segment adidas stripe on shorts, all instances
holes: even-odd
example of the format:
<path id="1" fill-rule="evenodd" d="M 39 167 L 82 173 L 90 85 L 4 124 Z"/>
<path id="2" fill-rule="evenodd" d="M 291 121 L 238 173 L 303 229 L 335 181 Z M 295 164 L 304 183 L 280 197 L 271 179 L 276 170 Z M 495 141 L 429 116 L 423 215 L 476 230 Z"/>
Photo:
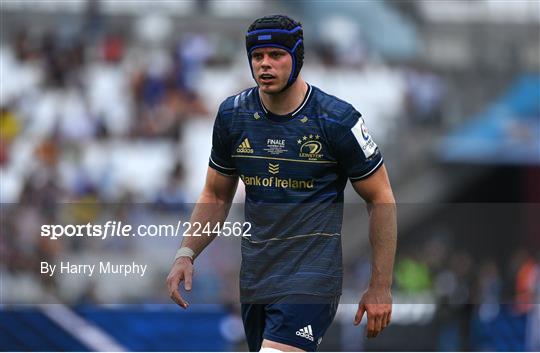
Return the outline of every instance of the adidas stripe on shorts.
<path id="1" fill-rule="evenodd" d="M 260 351 L 263 339 L 266 339 L 296 347 L 306 351 L 316 351 L 325 333 L 335 317 L 339 301 L 339 296 L 330 298 L 301 295 L 288 295 L 269 304 L 242 304 L 242 317 L 245 331 L 250 351 Z"/>

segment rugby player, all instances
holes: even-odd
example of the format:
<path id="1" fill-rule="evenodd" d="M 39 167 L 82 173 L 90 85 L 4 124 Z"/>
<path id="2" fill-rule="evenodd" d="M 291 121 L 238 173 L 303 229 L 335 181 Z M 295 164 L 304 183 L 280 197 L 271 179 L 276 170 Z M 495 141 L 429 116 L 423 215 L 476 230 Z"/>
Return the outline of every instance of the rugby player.
<path id="1" fill-rule="evenodd" d="M 348 180 L 368 205 L 370 240 L 372 251 L 372 271 L 369 286 L 360 299 L 354 322 L 358 326 L 365 312 L 367 316 L 367 337 L 375 337 L 390 324 L 392 307 L 391 286 L 396 243 L 396 222 L 394 198 L 380 151 L 367 130 L 364 119 L 351 105 L 307 83 L 300 74 L 304 58 L 303 31 L 301 24 L 286 16 L 276 15 L 259 18 L 252 23 L 246 35 L 246 48 L 251 70 L 257 85 L 227 99 L 221 104 L 214 124 L 212 148 L 205 185 L 191 217 L 191 222 L 209 223 L 212 227 L 226 219 L 239 179 L 244 182 L 246 191 L 245 218 L 252 224 L 251 237 L 242 237 L 242 261 L 240 277 L 242 316 L 250 351 L 315 351 L 335 316 L 342 286 L 341 230 L 342 224 L 344 189 Z M 184 309 L 189 305 L 180 295 L 179 285 L 183 280 L 185 290 L 192 290 L 193 261 L 216 236 L 184 237 L 167 280 L 170 297 Z"/>

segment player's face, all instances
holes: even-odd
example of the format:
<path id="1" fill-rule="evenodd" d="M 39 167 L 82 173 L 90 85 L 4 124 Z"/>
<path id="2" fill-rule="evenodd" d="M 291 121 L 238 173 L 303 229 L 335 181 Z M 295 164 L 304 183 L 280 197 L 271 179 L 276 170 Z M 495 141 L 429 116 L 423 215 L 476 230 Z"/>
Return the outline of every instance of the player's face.
<path id="1" fill-rule="evenodd" d="M 280 92 L 287 83 L 292 69 L 292 58 L 285 50 L 277 48 L 270 47 L 266 48 L 260 48 L 253 50 L 251 57 L 251 61 L 254 75 L 257 83 L 262 92 L 269 94 L 277 93 Z"/>

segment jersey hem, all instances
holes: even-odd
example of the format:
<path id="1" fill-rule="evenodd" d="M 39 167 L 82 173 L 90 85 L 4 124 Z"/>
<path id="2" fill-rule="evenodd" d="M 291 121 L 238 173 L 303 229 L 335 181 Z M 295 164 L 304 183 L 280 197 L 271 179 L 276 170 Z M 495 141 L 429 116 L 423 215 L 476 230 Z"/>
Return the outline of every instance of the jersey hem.
<path id="1" fill-rule="evenodd" d="M 285 292 L 279 293 L 258 297 L 252 298 L 248 301 L 244 301 L 241 296 L 240 300 L 241 304 L 250 304 L 266 302 L 271 303 L 276 300 L 280 299 L 282 297 L 290 295 L 308 295 L 327 298 L 337 297 L 342 295 L 342 292 L 340 291 L 334 293 L 324 294 L 315 294 L 311 292 L 303 291 L 289 291 Z"/>

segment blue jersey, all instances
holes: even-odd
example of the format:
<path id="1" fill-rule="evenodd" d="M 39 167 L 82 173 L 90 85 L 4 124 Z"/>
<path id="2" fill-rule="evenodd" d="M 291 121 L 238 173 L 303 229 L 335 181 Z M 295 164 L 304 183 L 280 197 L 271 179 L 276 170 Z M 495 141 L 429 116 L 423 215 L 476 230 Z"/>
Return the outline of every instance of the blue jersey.
<path id="1" fill-rule="evenodd" d="M 341 294 L 342 278 L 341 233 L 343 210 L 343 194 L 347 179 L 354 181 L 366 178 L 375 172 L 383 163 L 381 153 L 368 132 L 362 117 L 351 105 L 308 84 L 308 91 L 302 104 L 293 112 L 285 116 L 275 115 L 267 110 L 260 99 L 257 88 L 251 88 L 227 99 L 221 104 L 214 124 L 212 149 L 209 165 L 218 172 L 230 176 L 239 176 L 246 186 L 245 219 L 252 224 L 250 237 L 242 237 L 242 261 L 240 277 L 241 302 L 256 302 L 291 294 L 306 294 L 322 296 L 333 296 Z"/>

